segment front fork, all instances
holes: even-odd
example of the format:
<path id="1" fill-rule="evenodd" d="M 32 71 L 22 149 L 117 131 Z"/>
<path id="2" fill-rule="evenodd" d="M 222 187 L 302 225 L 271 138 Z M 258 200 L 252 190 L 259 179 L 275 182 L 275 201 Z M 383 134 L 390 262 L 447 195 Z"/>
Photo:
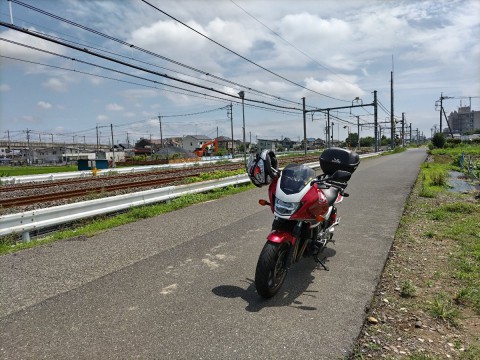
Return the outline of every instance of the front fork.
<path id="1" fill-rule="evenodd" d="M 318 232 L 309 228 L 307 224 L 302 221 L 281 221 L 275 220 L 272 228 L 272 232 L 267 237 L 268 241 L 276 243 L 289 243 L 289 250 L 286 261 L 287 268 L 291 266 L 294 263 L 299 261 L 315 240 L 316 236 Z M 325 267 L 319 259 L 318 261 L 321 265 Z M 305 231 L 309 231 L 309 234 L 306 234 Z"/>
<path id="2" fill-rule="evenodd" d="M 302 237 L 302 221 L 283 221 L 275 220 L 270 233 L 267 237 L 267 240 L 274 243 L 289 243 L 289 251 L 287 256 L 286 265 L 288 267 L 292 264 L 300 259 L 311 240 L 312 239 L 305 239 L 304 241 L 300 241 Z"/>

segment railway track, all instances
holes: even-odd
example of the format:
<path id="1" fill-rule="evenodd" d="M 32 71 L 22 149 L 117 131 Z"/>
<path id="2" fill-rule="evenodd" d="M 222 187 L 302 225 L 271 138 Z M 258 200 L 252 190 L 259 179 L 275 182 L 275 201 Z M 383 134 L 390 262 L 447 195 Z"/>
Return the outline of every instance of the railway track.
<path id="1" fill-rule="evenodd" d="M 0 209 L 18 208 L 33 205 L 37 207 L 51 206 L 53 202 L 85 197 L 97 197 L 112 193 L 137 191 L 142 189 L 181 184 L 188 178 L 199 176 L 204 173 L 219 170 L 229 171 L 244 168 L 242 163 L 206 165 L 200 167 L 126 174 L 68 180 L 0 186 Z M 285 160 L 280 158 L 280 167 L 287 163 L 316 161 L 317 157 L 313 156 L 291 157 Z"/>
<path id="2" fill-rule="evenodd" d="M 25 190 L 40 189 L 53 188 L 61 186 L 67 186 L 79 183 L 85 184 L 86 183 L 103 183 L 112 179 L 121 180 L 134 183 L 135 179 L 144 178 L 150 175 L 157 176 L 172 174 L 182 174 L 193 169 L 175 169 L 173 170 L 161 170 L 137 173 L 125 174 L 114 174 L 109 176 L 95 177 L 90 177 L 79 179 L 48 181 L 36 183 L 28 183 L 13 185 L 0 186 L 0 193 L 16 190 Z M 241 168 L 242 165 L 238 164 L 225 164 L 221 165 L 209 165 L 194 169 L 202 172 L 206 172 L 218 170 L 235 170 Z"/>
<path id="3" fill-rule="evenodd" d="M 79 189 L 59 192 L 55 193 L 38 195 L 33 195 L 11 199 L 0 200 L 0 207 L 8 208 L 9 207 L 34 204 L 38 202 L 45 202 L 57 200 L 93 195 L 101 193 L 107 193 L 127 189 L 131 189 L 133 185 L 135 188 L 154 187 L 160 185 L 170 184 L 182 181 L 186 178 L 183 176 L 176 176 L 172 177 L 151 180 L 139 181 L 132 183 L 128 183 L 109 185 L 105 185 L 84 189 Z M 190 174 L 189 177 L 198 176 L 202 173 Z"/>

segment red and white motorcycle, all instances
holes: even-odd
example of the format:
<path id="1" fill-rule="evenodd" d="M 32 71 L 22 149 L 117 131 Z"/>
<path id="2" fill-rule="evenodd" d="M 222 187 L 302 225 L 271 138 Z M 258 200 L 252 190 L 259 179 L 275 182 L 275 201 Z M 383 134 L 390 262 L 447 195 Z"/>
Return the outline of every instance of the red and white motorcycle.
<path id="1" fill-rule="evenodd" d="M 291 264 L 298 262 L 301 258 L 310 256 L 326 270 L 328 269 L 319 257 L 320 252 L 332 238 L 335 228 L 340 222 L 335 205 L 341 202 L 348 194 L 344 192 L 348 181 L 359 164 L 359 155 L 349 150 L 338 148 L 329 148 L 322 153 L 319 159 L 323 174 L 317 177 L 314 170 L 304 164 L 289 164 L 282 171 L 278 171 L 278 162 L 273 152 L 264 150 L 261 154 L 255 157 L 251 156 L 247 167 L 247 171 L 253 183 L 258 186 L 269 185 L 268 192 L 269 200 L 258 200 L 261 205 L 269 205 L 274 216 L 272 229 L 260 254 L 256 268 L 255 277 L 255 285 L 258 293 L 265 298 L 269 298 L 275 295 L 283 284 L 289 268 Z"/>

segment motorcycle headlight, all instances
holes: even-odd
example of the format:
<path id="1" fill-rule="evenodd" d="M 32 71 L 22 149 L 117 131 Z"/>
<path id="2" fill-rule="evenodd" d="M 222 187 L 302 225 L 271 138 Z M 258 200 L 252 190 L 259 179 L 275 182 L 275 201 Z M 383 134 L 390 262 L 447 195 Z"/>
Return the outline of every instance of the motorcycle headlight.
<path id="1" fill-rule="evenodd" d="M 298 208 L 300 204 L 299 202 L 285 202 L 277 198 L 275 200 L 275 212 L 279 214 L 279 215 L 290 216 L 294 214 Z"/>

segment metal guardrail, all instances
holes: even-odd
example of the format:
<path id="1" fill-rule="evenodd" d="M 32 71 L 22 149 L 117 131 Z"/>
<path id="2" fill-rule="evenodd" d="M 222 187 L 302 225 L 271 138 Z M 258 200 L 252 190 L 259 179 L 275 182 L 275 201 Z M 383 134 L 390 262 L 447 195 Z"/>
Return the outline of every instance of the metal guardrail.
<path id="1" fill-rule="evenodd" d="M 7 185 L 11 185 L 32 182 L 37 182 L 56 181 L 68 179 L 83 178 L 93 177 L 92 171 L 88 170 L 77 171 L 53 173 L 45 174 L 4 177 L 0 178 L 0 184 Z M 131 167 L 114 168 L 102 170 L 97 170 L 96 176 L 107 176 L 115 174 L 125 174 L 146 172 L 161 169 L 171 169 L 191 167 L 193 163 L 175 163 L 171 164 L 155 165 Z M 209 160 L 199 161 L 194 164 L 204 165 L 208 165 L 215 161 L 218 161 L 222 159 L 215 159 L 213 160 Z M 229 159 L 229 161 L 239 161 L 244 159 L 235 160 Z"/>
<path id="2" fill-rule="evenodd" d="M 232 185 L 238 185 L 250 182 L 250 178 L 245 174 L 217 180 L 213 180 L 186 185 L 174 186 L 109 197 L 75 203 L 4 215 L 0 216 L 0 236 L 4 236 L 13 233 L 22 234 L 22 241 L 30 241 L 30 232 L 44 228 L 71 222 L 81 219 L 115 212 L 138 206 L 167 201 L 184 195 L 205 192 L 218 188 L 226 187 Z M 319 162 L 304 164 L 312 168 L 316 168 L 320 167 Z M 368 157 L 373 155 L 369 154 L 361 157 Z"/>
<path id="3" fill-rule="evenodd" d="M 22 241 L 29 241 L 30 237 L 28 232 L 51 226 L 58 225 L 93 216 L 110 213 L 138 206 L 167 201 L 183 195 L 205 192 L 218 188 L 242 184 L 251 181 L 246 174 L 218 180 L 214 180 L 186 185 L 164 187 L 162 188 L 115 196 L 81 202 L 28 211 L 25 212 L 0 216 L 0 237 L 12 233 L 22 233 Z"/>

